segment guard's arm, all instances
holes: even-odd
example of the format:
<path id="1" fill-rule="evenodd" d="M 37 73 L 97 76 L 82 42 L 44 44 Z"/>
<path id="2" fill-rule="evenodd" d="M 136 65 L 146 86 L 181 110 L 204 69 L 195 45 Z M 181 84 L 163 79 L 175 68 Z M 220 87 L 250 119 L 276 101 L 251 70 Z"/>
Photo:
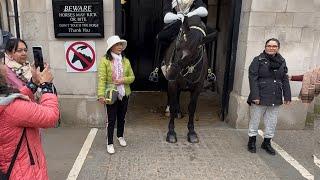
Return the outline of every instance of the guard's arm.
<path id="1" fill-rule="evenodd" d="M 208 14 L 208 12 L 206 8 L 204 7 L 200 7 L 188 13 L 187 16 L 190 17 L 196 15 L 200 16 L 201 17 L 206 17 Z"/>

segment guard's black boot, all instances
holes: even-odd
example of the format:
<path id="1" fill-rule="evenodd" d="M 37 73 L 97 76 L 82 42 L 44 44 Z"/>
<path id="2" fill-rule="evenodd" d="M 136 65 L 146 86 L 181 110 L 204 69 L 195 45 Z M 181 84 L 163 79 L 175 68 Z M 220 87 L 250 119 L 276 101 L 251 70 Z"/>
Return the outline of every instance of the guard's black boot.
<path id="1" fill-rule="evenodd" d="M 265 149 L 266 152 L 271 155 L 275 155 L 276 153 L 272 146 L 271 145 L 271 141 L 270 143 L 271 139 L 272 138 L 264 138 L 264 140 L 261 146 L 262 149 Z"/>
<path id="2" fill-rule="evenodd" d="M 251 136 L 253 137 L 249 137 L 248 146 L 248 151 L 252 153 L 256 153 L 256 136 Z"/>

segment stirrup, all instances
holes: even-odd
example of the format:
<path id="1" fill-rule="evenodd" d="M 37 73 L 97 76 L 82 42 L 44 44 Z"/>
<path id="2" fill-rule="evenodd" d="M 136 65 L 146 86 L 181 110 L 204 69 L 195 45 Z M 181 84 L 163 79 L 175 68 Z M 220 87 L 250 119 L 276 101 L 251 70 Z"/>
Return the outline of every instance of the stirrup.
<path id="1" fill-rule="evenodd" d="M 150 73 L 149 77 L 149 81 L 156 82 L 158 82 L 159 77 L 158 76 L 158 69 L 159 71 L 158 67 L 156 68 Z"/>
<path id="2" fill-rule="evenodd" d="M 212 72 L 211 68 L 208 68 L 208 70 L 207 81 L 212 82 L 216 81 L 216 77 L 214 73 Z"/>

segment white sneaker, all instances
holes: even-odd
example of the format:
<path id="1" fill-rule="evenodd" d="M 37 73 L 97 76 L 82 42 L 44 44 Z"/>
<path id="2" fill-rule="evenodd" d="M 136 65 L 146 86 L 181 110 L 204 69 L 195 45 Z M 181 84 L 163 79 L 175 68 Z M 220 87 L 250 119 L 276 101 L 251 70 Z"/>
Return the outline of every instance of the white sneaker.
<path id="1" fill-rule="evenodd" d="M 107 152 L 110 154 L 114 154 L 115 152 L 115 150 L 113 144 L 109 144 L 111 145 L 107 145 Z"/>
<path id="2" fill-rule="evenodd" d="M 121 146 L 125 147 L 126 145 L 127 147 L 127 144 L 124 138 L 123 137 L 119 137 L 118 140 Z"/>

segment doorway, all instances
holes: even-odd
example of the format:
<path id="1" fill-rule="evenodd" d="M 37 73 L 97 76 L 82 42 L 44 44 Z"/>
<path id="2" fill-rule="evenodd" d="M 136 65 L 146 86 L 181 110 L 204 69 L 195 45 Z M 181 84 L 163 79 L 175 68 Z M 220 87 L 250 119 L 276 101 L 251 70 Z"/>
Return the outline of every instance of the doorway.
<path id="1" fill-rule="evenodd" d="M 149 74 L 153 69 L 153 62 L 155 50 L 155 38 L 157 34 L 163 27 L 163 23 L 162 0 L 127 0 L 125 1 L 115 0 L 115 7 L 116 12 L 115 19 L 115 33 L 128 41 L 128 47 L 125 53 L 130 60 L 136 79 L 131 87 L 135 91 L 161 91 L 166 89 L 167 81 L 161 77 L 159 83 L 153 83 L 148 80 Z M 223 120 L 228 110 L 229 95 L 233 87 L 233 79 L 239 27 L 242 0 L 202 0 L 207 5 L 208 13 L 208 17 L 204 20 L 207 26 L 218 29 L 218 36 L 209 48 L 208 54 L 210 54 L 209 64 L 212 70 L 217 76 L 216 89 L 221 109 L 221 118 Z"/>

